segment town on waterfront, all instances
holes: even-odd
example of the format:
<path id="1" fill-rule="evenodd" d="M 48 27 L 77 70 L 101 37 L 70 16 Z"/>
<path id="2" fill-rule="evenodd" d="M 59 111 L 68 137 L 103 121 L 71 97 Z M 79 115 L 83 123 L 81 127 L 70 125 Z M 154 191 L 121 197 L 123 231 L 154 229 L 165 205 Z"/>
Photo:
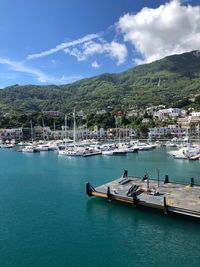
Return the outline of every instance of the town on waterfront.
<path id="1" fill-rule="evenodd" d="M 126 111 L 119 110 L 111 113 L 105 110 L 96 111 L 95 113 L 86 114 L 82 111 L 76 112 L 76 117 L 78 120 L 78 125 L 76 124 L 76 138 L 81 140 L 86 139 L 98 139 L 103 140 L 118 139 L 120 135 L 121 139 L 129 138 L 154 139 L 154 140 L 175 138 L 186 138 L 195 140 L 199 139 L 200 112 L 192 110 L 185 110 L 177 108 L 160 109 L 159 105 L 158 107 L 149 107 L 144 110 L 136 110 L 134 109 Z M 37 121 L 33 127 L 33 139 L 38 140 L 42 139 L 44 140 L 63 139 L 67 134 L 67 138 L 73 139 L 74 129 L 71 113 L 66 119 L 66 127 L 65 124 L 65 117 L 63 113 L 58 111 L 48 111 L 41 114 L 41 118 Z M 30 127 L 8 128 L 1 128 L 0 133 L 0 138 L 3 143 L 14 139 L 19 142 L 31 139 L 31 118 L 35 120 L 32 114 L 30 117 L 26 116 L 26 121 L 30 119 L 29 123 L 25 123 Z M 7 117 L 7 125 L 9 125 L 9 114 L 5 114 L 1 120 L 2 121 Z M 22 124 L 22 121 L 17 123 Z M 50 126 L 46 124 L 52 124 Z M 56 129 L 57 126 L 60 129 Z"/>
<path id="2" fill-rule="evenodd" d="M 97 111 L 96 113 L 85 115 L 83 111 L 75 112 L 67 116 L 60 112 L 56 111 L 45 112 L 41 118 L 41 125 L 33 125 L 32 119 L 30 122 L 30 127 L 21 128 L 0 129 L 0 148 L 11 148 L 17 145 L 21 147 L 23 152 L 57 150 L 59 154 L 67 154 L 71 155 L 88 154 L 87 151 L 92 155 L 102 154 L 109 154 L 126 153 L 134 152 L 138 150 L 147 150 L 159 146 L 177 146 L 181 149 L 170 153 L 176 158 L 193 158 L 197 159 L 200 152 L 199 148 L 200 136 L 200 112 L 192 110 L 185 110 L 178 108 L 174 108 L 162 109 L 160 107 L 145 108 L 143 111 L 139 110 L 130 110 L 126 112 L 121 110 L 111 113 L 106 112 L 106 110 Z M 60 123 L 60 130 L 56 129 L 55 119 Z M 45 124 L 52 122 L 53 122 L 53 129 Z M 115 128 L 110 127 L 109 122 L 114 123 Z M 142 143 L 137 140 L 146 140 L 147 143 Z M 45 123 L 45 114 L 47 122 Z"/>

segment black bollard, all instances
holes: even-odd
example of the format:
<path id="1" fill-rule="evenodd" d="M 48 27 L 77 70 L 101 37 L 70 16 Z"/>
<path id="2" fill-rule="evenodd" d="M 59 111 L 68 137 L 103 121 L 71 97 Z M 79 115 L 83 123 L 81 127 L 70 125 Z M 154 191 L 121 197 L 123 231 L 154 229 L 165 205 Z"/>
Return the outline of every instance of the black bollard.
<path id="1" fill-rule="evenodd" d="M 164 214 L 167 214 L 168 213 L 167 206 L 166 197 L 164 197 L 163 200 L 164 210 Z"/>
<path id="2" fill-rule="evenodd" d="M 137 201 L 138 201 L 136 192 L 134 192 L 133 195 L 133 203 L 136 208 L 137 205 Z"/>
<path id="3" fill-rule="evenodd" d="M 92 196 L 92 191 L 93 191 L 89 182 L 87 182 L 86 185 L 86 193 L 88 196 Z"/>
<path id="4" fill-rule="evenodd" d="M 142 181 L 144 181 L 148 179 L 148 177 L 146 173 L 145 172 L 144 178 L 143 176 Z"/>
<path id="5" fill-rule="evenodd" d="M 192 188 L 194 185 L 194 178 L 191 178 L 190 185 Z"/>
<path id="6" fill-rule="evenodd" d="M 108 200 L 111 200 L 111 196 L 110 187 L 108 185 L 107 190 L 107 196 Z"/>
<path id="7" fill-rule="evenodd" d="M 169 183 L 169 176 L 167 175 L 165 175 L 165 179 L 164 183 Z"/>
<path id="8" fill-rule="evenodd" d="M 128 177 L 128 170 L 124 169 L 124 172 L 123 177 Z"/>

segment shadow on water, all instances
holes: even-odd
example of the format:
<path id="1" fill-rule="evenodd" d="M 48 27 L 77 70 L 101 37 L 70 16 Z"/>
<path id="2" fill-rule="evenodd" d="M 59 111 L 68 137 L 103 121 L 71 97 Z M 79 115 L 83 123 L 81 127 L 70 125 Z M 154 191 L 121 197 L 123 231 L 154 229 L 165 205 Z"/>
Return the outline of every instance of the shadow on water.
<path id="1" fill-rule="evenodd" d="M 199 226 L 200 219 L 192 218 L 183 215 L 175 214 L 169 214 L 165 215 L 161 210 L 156 210 L 152 208 L 144 207 L 134 207 L 133 205 L 126 203 L 122 203 L 115 201 L 108 201 L 107 199 L 97 198 L 92 198 L 87 201 L 86 207 L 86 211 L 88 215 L 89 216 L 93 216 L 93 214 L 99 213 L 99 215 L 104 214 L 104 215 L 109 213 L 109 216 L 115 215 L 119 213 L 126 219 L 127 215 L 129 217 L 133 217 L 135 221 L 140 220 L 146 221 L 147 220 L 157 224 L 158 223 L 160 224 L 161 222 L 170 223 L 174 222 L 175 224 L 180 223 L 178 224 L 183 224 L 183 220 L 189 226 L 190 224 L 195 226 Z"/>

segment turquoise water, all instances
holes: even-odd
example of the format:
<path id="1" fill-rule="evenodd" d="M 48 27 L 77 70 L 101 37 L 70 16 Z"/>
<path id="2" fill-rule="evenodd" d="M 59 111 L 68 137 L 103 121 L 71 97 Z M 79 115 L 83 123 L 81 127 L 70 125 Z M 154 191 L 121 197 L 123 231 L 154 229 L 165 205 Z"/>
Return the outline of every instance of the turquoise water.
<path id="1" fill-rule="evenodd" d="M 188 181 L 191 176 L 200 182 L 200 161 L 191 162 L 182 160 L 174 160 L 167 156 L 165 149 L 157 149 L 152 151 L 124 156 L 108 157 L 99 156 L 87 158 L 67 158 L 60 156 L 53 152 L 48 153 L 24 154 L 9 150 L 0 150 L 0 266 L 14 266 L 20 267 L 39 266 L 73 266 L 151 266 L 200 266 L 200 231 L 199 222 L 185 220 L 181 217 L 169 217 L 152 211 L 136 209 L 131 206 L 95 198 L 88 198 L 85 194 L 85 184 L 88 180 L 95 186 L 118 177 L 123 173 L 123 169 L 128 169 L 130 174 L 143 175 L 146 170 L 152 178 L 156 176 L 156 169 L 159 168 L 161 177 L 167 174 L 174 180 Z"/>

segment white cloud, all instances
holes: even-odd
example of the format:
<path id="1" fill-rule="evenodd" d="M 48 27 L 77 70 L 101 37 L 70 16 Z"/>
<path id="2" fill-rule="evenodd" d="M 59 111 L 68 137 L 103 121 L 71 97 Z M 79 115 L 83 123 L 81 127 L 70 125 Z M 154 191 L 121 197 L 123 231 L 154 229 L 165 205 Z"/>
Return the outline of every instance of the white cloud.
<path id="1" fill-rule="evenodd" d="M 71 82 L 75 81 L 84 77 L 80 76 L 63 76 L 60 78 L 53 77 L 48 75 L 41 71 L 35 68 L 30 67 L 26 65 L 22 62 L 15 61 L 5 58 L 1 58 L 0 56 L 0 64 L 5 65 L 9 67 L 13 70 L 17 72 L 19 72 L 26 73 L 31 75 L 35 78 L 41 83 L 55 83 L 59 84 Z"/>
<path id="2" fill-rule="evenodd" d="M 38 53 L 29 55 L 27 57 L 28 60 L 34 59 L 47 56 L 55 53 L 59 51 L 63 50 L 68 47 L 71 47 L 76 45 L 81 44 L 90 40 L 98 38 L 100 36 L 97 34 L 89 34 L 85 36 L 76 40 L 68 42 L 64 42 L 58 45 L 54 48 Z"/>
<path id="3" fill-rule="evenodd" d="M 125 44 L 122 44 L 115 41 L 113 41 L 110 43 L 106 42 L 105 40 L 101 38 L 96 41 L 92 41 L 86 42 L 80 47 L 76 47 L 71 49 L 68 48 L 64 50 L 67 53 L 71 55 L 76 57 L 78 61 L 82 61 L 87 59 L 87 58 L 96 54 L 104 54 L 109 56 L 117 60 L 117 64 L 119 65 L 124 63 L 126 59 L 128 52 L 126 47 Z"/>
<path id="4" fill-rule="evenodd" d="M 119 42 L 112 41 L 108 47 L 108 51 L 112 57 L 117 58 L 118 64 L 119 65 L 124 63 L 126 59 L 127 55 L 127 49 L 125 45 L 123 44 L 117 43 Z"/>
<path id="5" fill-rule="evenodd" d="M 200 6 L 182 5 L 180 0 L 173 0 L 154 9 L 150 8 L 144 8 L 136 14 L 125 14 L 118 20 L 117 26 L 124 35 L 124 41 L 131 42 L 136 50 L 140 53 L 144 60 L 143 62 L 151 62 L 172 54 L 178 54 L 193 50 L 200 50 Z M 139 59 L 135 59 L 137 63 L 143 63 Z"/>
<path id="6" fill-rule="evenodd" d="M 87 58 L 96 54 L 105 54 L 117 60 L 117 64 L 119 65 L 125 62 L 127 55 L 127 49 L 125 45 L 115 41 L 110 42 L 112 43 L 107 42 L 102 38 L 101 38 L 100 34 L 88 34 L 88 35 L 73 41 L 61 43 L 54 48 L 38 53 L 28 55 L 26 60 L 30 60 L 39 58 L 51 55 L 52 54 L 56 53 L 59 51 L 63 51 L 68 54 L 77 58 L 78 61 L 83 61 L 87 59 Z"/>
<path id="7" fill-rule="evenodd" d="M 37 79 L 39 82 L 44 83 L 48 82 L 50 79 L 47 75 L 40 71 L 40 70 L 26 66 L 24 63 L 15 61 L 5 58 L 0 58 L 0 64 L 6 65 L 10 67 L 13 70 L 19 72 L 27 73 L 32 75 L 37 78 Z"/>
<path id="8" fill-rule="evenodd" d="M 97 61 L 93 61 L 91 64 L 92 67 L 95 68 L 100 68 L 101 67 L 101 63 L 100 65 Z"/>

